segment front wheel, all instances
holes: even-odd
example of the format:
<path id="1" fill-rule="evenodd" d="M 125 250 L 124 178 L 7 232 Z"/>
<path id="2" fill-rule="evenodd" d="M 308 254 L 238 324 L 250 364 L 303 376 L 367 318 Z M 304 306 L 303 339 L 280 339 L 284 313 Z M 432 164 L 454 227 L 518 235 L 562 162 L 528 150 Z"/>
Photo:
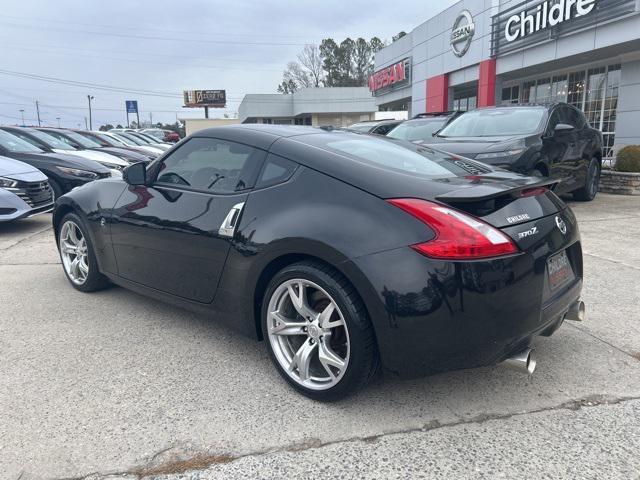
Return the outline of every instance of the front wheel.
<path id="1" fill-rule="evenodd" d="M 341 398 L 364 386 L 377 372 L 378 359 L 373 330 L 362 302 L 352 286 L 336 270 L 310 261 L 291 265 L 278 272 L 271 281 L 265 294 L 262 311 L 262 325 L 271 359 L 284 379 L 301 393 L 313 399 L 329 401 Z"/>
<path id="2" fill-rule="evenodd" d="M 592 158 L 589 164 L 584 187 L 581 188 L 573 192 L 573 196 L 576 200 L 583 201 L 592 201 L 596 196 L 598 190 L 600 175 L 600 163 L 597 158 Z"/>
<path id="3" fill-rule="evenodd" d="M 77 214 L 69 213 L 61 220 L 58 235 L 58 246 L 64 272 L 73 287 L 84 292 L 90 292 L 102 289 L 109 285 L 109 280 L 99 272 L 93 246 L 83 222 Z"/>

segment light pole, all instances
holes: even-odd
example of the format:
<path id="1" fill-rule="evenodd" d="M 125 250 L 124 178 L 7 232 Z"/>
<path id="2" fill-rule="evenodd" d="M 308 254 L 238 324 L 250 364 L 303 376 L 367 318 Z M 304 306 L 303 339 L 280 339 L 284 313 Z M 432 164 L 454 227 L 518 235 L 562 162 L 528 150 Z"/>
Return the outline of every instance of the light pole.
<path id="1" fill-rule="evenodd" d="M 37 118 L 39 128 L 41 126 L 41 122 L 39 106 L 39 101 L 35 101 L 36 108 L 37 114 Z"/>
<path id="2" fill-rule="evenodd" d="M 92 117 L 91 102 L 94 98 L 94 96 L 88 95 L 87 96 L 88 100 L 89 114 L 89 130 L 92 130 Z"/>
<path id="3" fill-rule="evenodd" d="M 61 123 L 60 125 L 61 117 L 56 117 L 57 122 L 58 124 L 58 128 L 61 128 Z"/>
<path id="4" fill-rule="evenodd" d="M 20 111 L 22 119 L 22 126 L 25 126 L 24 113 L 25 110 L 23 109 L 18 110 Z"/>

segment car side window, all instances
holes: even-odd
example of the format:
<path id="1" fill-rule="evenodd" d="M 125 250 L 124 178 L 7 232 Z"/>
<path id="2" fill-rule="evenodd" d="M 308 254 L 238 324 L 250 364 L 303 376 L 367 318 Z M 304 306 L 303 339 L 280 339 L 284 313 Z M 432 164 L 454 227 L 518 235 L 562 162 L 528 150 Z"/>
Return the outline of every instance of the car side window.
<path id="1" fill-rule="evenodd" d="M 257 171 L 260 166 L 265 155 L 264 151 L 243 144 L 212 138 L 196 137 L 189 140 L 163 160 L 159 167 L 156 183 L 178 185 L 219 194 L 227 194 L 252 188 Z"/>
<path id="2" fill-rule="evenodd" d="M 584 118 L 581 112 L 575 109 L 569 107 L 565 107 L 566 113 L 566 123 L 573 126 L 577 129 L 583 128 L 585 124 Z"/>
<path id="3" fill-rule="evenodd" d="M 298 165 L 294 162 L 279 156 L 273 154 L 269 154 L 265 162 L 256 184 L 256 188 L 263 188 L 285 182 L 293 175 Z"/>

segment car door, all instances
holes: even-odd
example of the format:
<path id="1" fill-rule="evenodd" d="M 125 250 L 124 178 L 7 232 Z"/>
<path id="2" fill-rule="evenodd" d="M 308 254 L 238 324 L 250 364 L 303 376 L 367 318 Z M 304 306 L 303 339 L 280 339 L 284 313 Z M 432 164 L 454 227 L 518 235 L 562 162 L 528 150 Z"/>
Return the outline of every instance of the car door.
<path id="1" fill-rule="evenodd" d="M 149 186 L 130 186 L 117 201 L 111 221 L 111 238 L 118 269 L 118 275 L 128 280 L 193 301 L 209 303 L 213 300 L 239 216 L 266 153 L 250 146 L 217 138 L 193 137 L 149 169 Z"/>
<path id="2" fill-rule="evenodd" d="M 543 156 L 547 157 L 549 168 L 549 173 L 550 177 L 559 179 L 563 181 L 556 188 L 557 193 L 573 189 L 576 182 L 575 171 L 577 152 L 576 131 L 568 131 L 556 132 L 555 128 L 559 124 L 567 124 L 568 118 L 566 107 L 559 105 L 554 108 L 550 114 L 542 141 L 543 143 Z"/>

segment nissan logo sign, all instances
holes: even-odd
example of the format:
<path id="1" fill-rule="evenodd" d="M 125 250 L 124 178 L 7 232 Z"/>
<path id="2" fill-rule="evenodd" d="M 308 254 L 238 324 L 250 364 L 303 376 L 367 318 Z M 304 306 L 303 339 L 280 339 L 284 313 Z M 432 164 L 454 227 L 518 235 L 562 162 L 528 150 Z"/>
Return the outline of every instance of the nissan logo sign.
<path id="1" fill-rule="evenodd" d="M 454 23 L 451 33 L 450 42 L 453 52 L 456 56 L 461 57 L 467 52 L 471 44 L 472 38 L 475 32 L 475 25 L 473 22 L 473 18 L 471 14 L 468 10 L 463 10 L 457 17 Z"/>

